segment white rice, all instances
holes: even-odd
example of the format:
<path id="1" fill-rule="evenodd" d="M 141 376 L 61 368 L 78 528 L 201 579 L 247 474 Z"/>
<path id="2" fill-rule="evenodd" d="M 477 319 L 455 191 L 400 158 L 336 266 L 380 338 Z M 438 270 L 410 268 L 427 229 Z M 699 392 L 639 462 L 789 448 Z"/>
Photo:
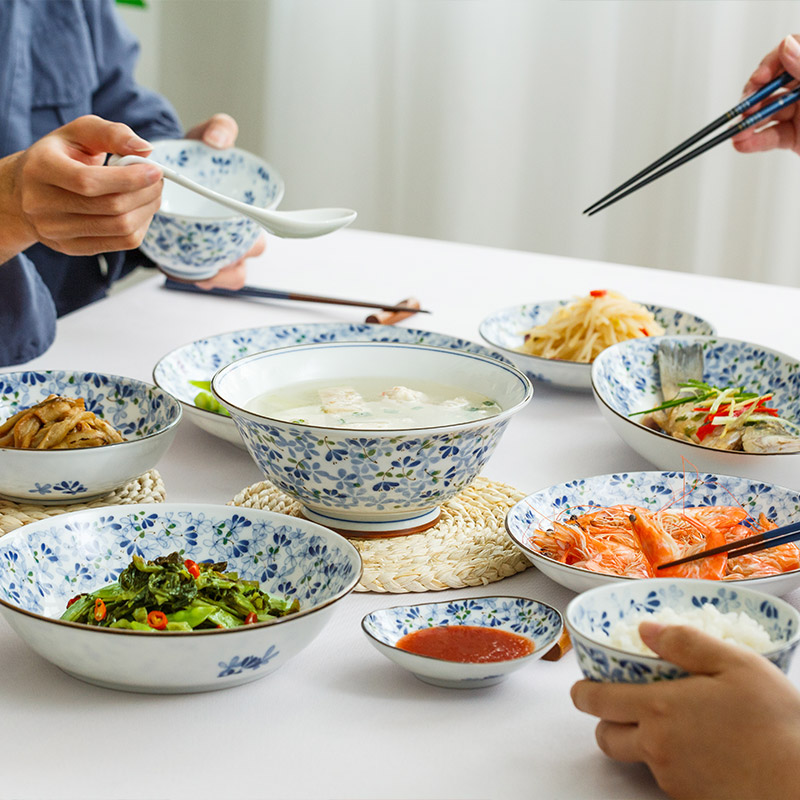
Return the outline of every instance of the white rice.
<path id="1" fill-rule="evenodd" d="M 705 603 L 701 607 L 678 612 L 670 608 L 665 608 L 653 613 L 639 612 L 616 624 L 610 629 L 607 644 L 627 652 L 651 656 L 657 655 L 639 637 L 638 626 L 643 621 L 650 621 L 662 624 L 675 624 L 692 626 L 725 641 L 748 647 L 760 653 L 766 652 L 774 646 L 768 633 L 762 625 L 744 612 L 733 612 L 721 613 L 712 603 Z"/>

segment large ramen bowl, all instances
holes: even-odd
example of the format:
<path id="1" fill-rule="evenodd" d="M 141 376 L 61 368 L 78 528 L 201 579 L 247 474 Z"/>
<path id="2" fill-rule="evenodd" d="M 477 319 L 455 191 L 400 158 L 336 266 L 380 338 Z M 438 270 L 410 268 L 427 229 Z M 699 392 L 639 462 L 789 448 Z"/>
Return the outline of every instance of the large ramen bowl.
<path id="1" fill-rule="evenodd" d="M 252 247 L 262 230 L 258 223 L 167 179 L 163 185 L 160 209 L 155 215 L 139 248 L 168 274 L 182 280 L 195 281 L 211 277 L 223 267 L 241 259 Z M 198 140 L 163 140 L 154 144 L 151 159 L 218 193 L 260 208 L 273 209 L 280 203 L 284 190 L 283 181 L 271 165 L 249 152 L 236 148 L 221 150 L 213 148 Z"/>
<path id="2" fill-rule="evenodd" d="M 53 394 L 75 399 L 82 398 L 87 410 L 102 418 L 121 433 L 125 441 L 100 446 L 71 449 L 20 449 L 12 447 L 0 447 L 0 496 L 17 501 L 72 504 L 104 495 L 155 467 L 172 442 L 182 415 L 180 402 L 162 389 L 141 381 L 109 374 L 50 370 L 0 373 L 0 424 L 24 409 L 30 408 Z"/>
<path id="3" fill-rule="evenodd" d="M 502 361 L 506 360 L 502 354 L 470 341 L 440 333 L 388 325 L 357 323 L 309 323 L 297 325 L 279 325 L 250 328 L 219 334 L 183 345 L 169 352 L 159 360 L 153 371 L 153 382 L 179 400 L 188 419 L 208 433 L 244 448 L 244 444 L 233 420 L 211 395 L 208 386 L 215 372 L 224 366 L 248 354 L 299 344 L 356 341 L 374 341 L 416 343 L 492 356 Z"/>
<path id="4" fill-rule="evenodd" d="M 567 606 L 565 621 L 573 642 L 580 667 L 585 676 L 593 680 L 607 682 L 647 683 L 684 677 L 688 674 L 684 669 L 657 656 L 643 654 L 628 643 L 629 637 L 616 637 L 613 626 L 621 623 L 627 627 L 637 625 L 643 615 L 656 614 L 664 608 L 679 615 L 697 610 L 710 602 L 720 614 L 745 614 L 766 630 L 773 644 L 763 655 L 786 673 L 800 641 L 800 613 L 789 603 L 748 587 L 690 579 L 651 579 L 598 587 L 577 596 Z"/>
<path id="5" fill-rule="evenodd" d="M 663 401 L 656 350 L 663 338 L 633 340 L 612 346 L 599 355 L 592 366 L 592 386 L 595 399 L 603 417 L 625 443 L 659 469 L 676 470 L 695 468 L 700 471 L 739 476 L 800 489 L 800 452 L 753 453 L 718 450 L 703 445 L 677 439 L 645 424 L 646 415 L 630 416 L 657 406 Z M 684 345 L 699 341 L 703 346 L 704 364 L 703 381 L 718 387 L 741 387 L 750 392 L 773 395 L 770 405 L 776 407 L 784 418 L 800 426 L 800 361 L 782 353 L 746 341 L 715 337 L 669 337 L 670 341 Z"/>
<path id="6" fill-rule="evenodd" d="M 337 342 L 296 346 L 249 355 L 221 369 L 212 380 L 212 392 L 230 412 L 253 459 L 269 481 L 300 502 L 307 518 L 341 531 L 363 536 L 412 532 L 435 524 L 442 504 L 470 484 L 488 461 L 513 415 L 529 402 L 534 392 L 529 380 L 511 365 L 483 355 L 416 344 L 377 342 Z M 328 386 L 351 385 L 361 377 L 384 382 L 387 389 L 399 384 L 414 389 L 434 382 L 454 393 L 473 391 L 496 402 L 500 409 L 483 418 L 452 424 L 375 430 L 291 422 L 251 410 L 254 398 L 273 392 L 287 393 L 304 382 L 321 381 Z"/>
<path id="7" fill-rule="evenodd" d="M 178 693 L 223 689 L 259 679 L 278 669 L 312 641 L 330 618 L 337 602 L 354 588 L 361 575 L 361 561 L 356 549 L 338 534 L 307 521 L 261 510 L 198 504 L 145 504 L 114 506 L 69 513 L 25 525 L 0 539 L 0 613 L 35 652 L 76 678 L 108 688 L 150 693 Z M 149 560 L 175 552 L 198 563 L 226 561 L 228 570 L 237 572 L 241 578 L 257 581 L 263 591 L 299 600 L 300 611 L 273 621 L 223 629 L 154 632 L 97 627 L 60 620 L 69 599 L 78 594 L 95 590 L 115 580 L 136 554 Z"/>
<path id="8" fill-rule="evenodd" d="M 528 495 L 509 510 L 505 522 L 507 533 L 518 548 L 542 573 L 569 589 L 580 592 L 599 586 L 624 581 L 635 582 L 639 579 L 605 568 L 614 561 L 611 554 L 592 570 L 566 562 L 556 550 L 557 538 L 552 535 L 554 521 L 566 522 L 571 517 L 604 507 L 623 505 L 640 506 L 652 511 L 670 508 L 679 510 L 685 506 L 740 506 L 756 520 L 762 511 L 779 526 L 800 520 L 800 493 L 790 489 L 732 476 L 659 471 L 602 475 L 561 483 Z M 723 582 L 727 585 L 745 585 L 773 595 L 784 595 L 800 586 L 800 568 L 785 572 L 761 577 L 728 578 Z"/>
<path id="9" fill-rule="evenodd" d="M 567 360 L 546 358 L 518 351 L 524 345 L 524 332 L 533 327 L 546 323 L 557 310 L 572 303 L 575 298 L 524 304 L 499 310 L 489 315 L 480 323 L 479 331 L 483 339 L 492 347 L 497 348 L 532 380 L 546 382 L 562 388 L 587 391 L 591 390 L 591 364 Z M 706 335 L 714 333 L 714 327 L 704 319 L 684 311 L 647 303 L 642 305 L 651 312 L 668 335 L 685 334 Z"/>

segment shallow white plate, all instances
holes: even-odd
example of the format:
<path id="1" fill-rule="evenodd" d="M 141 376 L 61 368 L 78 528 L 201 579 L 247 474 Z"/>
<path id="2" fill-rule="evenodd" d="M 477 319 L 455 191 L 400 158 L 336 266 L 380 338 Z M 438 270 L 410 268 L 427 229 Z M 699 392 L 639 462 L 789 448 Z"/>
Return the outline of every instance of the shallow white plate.
<path id="1" fill-rule="evenodd" d="M 375 324 L 311 323 L 294 326 L 271 326 L 246 329 L 221 334 L 182 345 L 161 358 L 153 370 L 154 383 L 177 398 L 181 403 L 188 419 L 209 433 L 244 448 L 243 442 L 233 421 L 230 417 L 199 407 L 194 400 L 200 389 L 191 385 L 189 381 L 209 381 L 219 369 L 244 356 L 257 352 L 301 344 L 337 341 L 380 341 L 424 344 L 486 355 L 508 363 L 509 359 L 501 353 L 469 341 L 433 332 Z"/>

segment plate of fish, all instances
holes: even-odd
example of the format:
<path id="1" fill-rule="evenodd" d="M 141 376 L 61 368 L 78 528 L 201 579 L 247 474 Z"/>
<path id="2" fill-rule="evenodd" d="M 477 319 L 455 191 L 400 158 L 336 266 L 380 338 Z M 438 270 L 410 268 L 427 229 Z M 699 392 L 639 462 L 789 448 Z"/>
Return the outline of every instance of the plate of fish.
<path id="1" fill-rule="evenodd" d="M 439 333 L 377 324 L 310 323 L 290 326 L 270 326 L 251 328 L 220 334 L 183 345 L 171 351 L 160 359 L 153 370 L 154 383 L 177 398 L 181 403 L 188 419 L 209 433 L 241 447 L 245 446 L 233 421 L 226 410 L 210 392 L 210 380 L 218 370 L 243 357 L 258 352 L 296 345 L 330 342 L 393 342 L 423 344 L 484 355 L 509 363 L 509 359 L 503 354 L 476 343 Z"/>
<path id="2" fill-rule="evenodd" d="M 491 346 L 497 348 L 531 379 L 570 389 L 587 391 L 591 389 L 591 363 L 604 348 L 624 340 L 663 335 L 711 335 L 716 331 L 708 321 L 689 312 L 654 304 L 634 302 L 618 292 L 607 289 L 597 289 L 583 297 L 524 304 L 499 310 L 484 318 L 479 327 L 480 336 Z"/>
<path id="3" fill-rule="evenodd" d="M 659 469 L 683 470 L 687 464 L 699 471 L 741 476 L 766 482 L 800 487 L 800 361 L 787 355 L 743 340 L 689 336 L 631 340 L 612 346 L 599 355 L 592 367 L 592 389 L 600 412 L 623 441 Z"/>
<path id="4" fill-rule="evenodd" d="M 507 533 L 516 546 L 543 573 L 560 584 L 578 593 L 611 582 L 659 577 L 721 580 L 780 596 L 800 587 L 800 547 L 794 542 L 729 559 L 725 553 L 662 569 L 657 567 L 693 553 L 734 542 L 757 533 L 800 520 L 800 492 L 739 477 L 714 474 L 648 471 L 603 475 L 561 483 L 529 495 L 510 508 L 505 521 Z"/>

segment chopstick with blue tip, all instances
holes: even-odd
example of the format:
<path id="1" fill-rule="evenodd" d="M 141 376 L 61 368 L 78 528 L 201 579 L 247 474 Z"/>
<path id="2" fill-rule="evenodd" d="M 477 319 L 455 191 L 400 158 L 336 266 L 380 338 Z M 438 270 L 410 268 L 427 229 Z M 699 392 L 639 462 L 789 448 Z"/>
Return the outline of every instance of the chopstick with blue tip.
<path id="1" fill-rule="evenodd" d="M 659 570 L 720 554 L 727 553 L 729 559 L 750 553 L 768 549 L 800 539 L 800 522 L 794 522 L 768 531 L 762 532 L 735 542 L 701 551 L 664 564 L 660 564 L 655 568 Z"/>
<path id="2" fill-rule="evenodd" d="M 216 287 L 209 289 L 203 289 L 193 284 L 172 280 L 167 278 L 163 288 L 205 295 L 212 295 L 228 297 L 248 297 L 322 303 L 360 307 L 398 312 L 431 313 L 430 311 L 403 305 L 386 305 L 363 301 L 319 296 L 279 290 L 267 289 L 259 287 L 245 286 L 237 290 Z"/>
<path id="3" fill-rule="evenodd" d="M 682 158 L 637 184 L 636 182 L 684 151 L 730 120 L 743 113 L 793 80 L 789 72 L 785 72 L 764 86 L 696 133 L 588 207 L 583 212 L 590 216 L 675 168 L 731 137 L 762 121 L 782 108 L 795 102 L 800 98 L 800 90 L 795 89 L 783 95 L 777 100 L 723 132 L 713 139 L 692 151 Z"/>

